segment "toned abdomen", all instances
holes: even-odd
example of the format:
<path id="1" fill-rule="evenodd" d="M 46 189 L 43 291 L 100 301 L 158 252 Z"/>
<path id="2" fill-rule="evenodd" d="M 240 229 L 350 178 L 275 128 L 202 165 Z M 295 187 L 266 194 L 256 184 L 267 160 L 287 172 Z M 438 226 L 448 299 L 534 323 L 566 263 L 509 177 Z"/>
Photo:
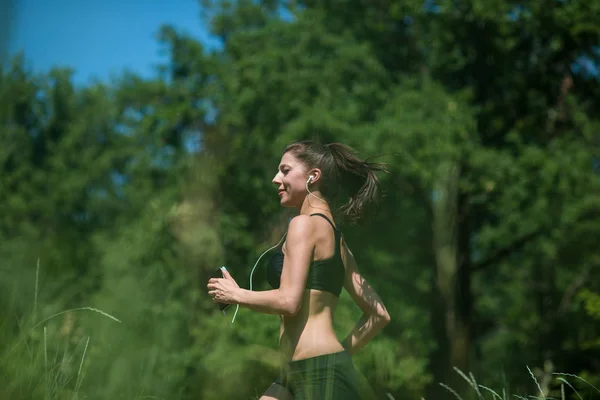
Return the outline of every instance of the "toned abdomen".
<path id="1" fill-rule="evenodd" d="M 336 336 L 333 326 L 333 316 L 337 304 L 338 298 L 330 293 L 313 290 L 306 290 L 304 296 L 301 308 L 297 314 L 291 317 L 283 317 L 280 334 L 280 347 L 285 360 L 298 360 L 336 352 L 344 350 Z"/>

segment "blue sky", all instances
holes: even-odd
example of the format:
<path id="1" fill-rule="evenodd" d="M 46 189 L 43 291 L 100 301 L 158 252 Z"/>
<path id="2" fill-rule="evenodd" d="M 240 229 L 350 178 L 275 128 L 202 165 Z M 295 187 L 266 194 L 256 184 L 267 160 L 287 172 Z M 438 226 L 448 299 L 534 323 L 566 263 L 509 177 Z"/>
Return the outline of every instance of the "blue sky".
<path id="1" fill-rule="evenodd" d="M 161 24 L 172 24 L 177 28 L 208 44 L 214 44 L 200 18 L 200 8 L 197 0 L 16 0 L 8 49 L 12 53 L 23 50 L 29 68 L 36 72 L 46 72 L 53 66 L 72 67 L 75 71 L 74 79 L 78 83 L 86 84 L 93 77 L 103 80 L 109 79 L 112 75 L 119 74 L 126 68 L 147 77 L 153 74 L 153 65 L 162 61 L 159 45 L 155 37 Z"/>
<path id="2" fill-rule="evenodd" d="M 8 49 L 11 54 L 23 50 L 30 68 L 37 72 L 46 72 L 53 66 L 72 67 L 75 71 L 74 79 L 77 83 L 86 84 L 92 76 L 104 81 L 127 68 L 146 77 L 153 75 L 153 64 L 161 62 L 160 49 L 155 36 L 161 24 L 171 24 L 208 45 L 217 44 L 209 36 L 207 28 L 201 24 L 199 0 L 14 0 L 15 6 L 11 29 Z M 574 68 L 597 78 L 600 73 L 598 68 L 590 59 L 579 59 Z M 0 13 L 6 10 L 1 8 Z"/>

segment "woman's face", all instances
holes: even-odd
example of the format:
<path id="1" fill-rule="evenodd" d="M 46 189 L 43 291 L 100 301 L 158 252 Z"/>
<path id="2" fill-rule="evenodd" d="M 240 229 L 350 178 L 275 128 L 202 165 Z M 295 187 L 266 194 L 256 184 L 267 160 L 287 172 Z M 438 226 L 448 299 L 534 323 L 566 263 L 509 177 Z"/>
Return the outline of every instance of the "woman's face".
<path id="1" fill-rule="evenodd" d="M 281 205 L 285 207 L 295 207 L 300 208 L 307 193 L 306 188 L 306 184 L 308 177 L 306 166 L 289 152 L 283 155 L 279 165 L 278 172 L 275 176 L 272 181 L 277 187 Z"/>

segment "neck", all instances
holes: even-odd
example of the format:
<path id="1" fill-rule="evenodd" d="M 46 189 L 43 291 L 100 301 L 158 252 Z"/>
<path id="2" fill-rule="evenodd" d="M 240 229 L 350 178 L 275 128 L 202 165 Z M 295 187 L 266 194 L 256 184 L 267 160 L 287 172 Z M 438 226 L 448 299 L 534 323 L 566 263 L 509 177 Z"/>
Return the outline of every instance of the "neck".
<path id="1" fill-rule="evenodd" d="M 298 211 L 300 215 L 309 215 L 313 213 L 326 213 L 331 215 L 329 204 L 326 201 L 320 200 L 324 198 L 319 191 L 313 191 L 314 196 L 307 194 L 304 199 Z"/>

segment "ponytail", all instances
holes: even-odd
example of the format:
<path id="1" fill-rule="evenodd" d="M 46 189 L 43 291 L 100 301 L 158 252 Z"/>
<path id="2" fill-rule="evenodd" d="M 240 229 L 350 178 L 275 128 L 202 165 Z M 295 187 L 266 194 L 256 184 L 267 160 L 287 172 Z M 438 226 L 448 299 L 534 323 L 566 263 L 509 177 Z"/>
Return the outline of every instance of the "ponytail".
<path id="1" fill-rule="evenodd" d="M 380 198 L 380 182 L 375 172 L 388 172 L 388 165 L 381 163 L 374 163 L 367 160 L 362 160 L 356 156 L 355 150 L 348 146 L 340 143 L 331 143 L 326 145 L 330 152 L 337 168 L 340 189 L 348 201 L 339 207 L 339 210 L 350 223 L 355 223 L 363 217 L 368 210 L 373 206 L 377 206 Z"/>
<path id="2" fill-rule="evenodd" d="M 351 224 L 357 223 L 367 212 L 370 207 L 377 205 L 380 195 L 380 186 L 379 181 L 375 173 L 380 171 L 388 172 L 387 164 L 374 163 L 358 158 L 354 149 L 341 143 L 334 143 L 323 145 L 308 140 L 291 143 L 284 149 L 283 154 L 289 152 L 310 168 L 320 168 L 322 172 L 321 182 L 319 188 L 321 192 L 332 206 L 335 204 L 342 217 Z"/>

